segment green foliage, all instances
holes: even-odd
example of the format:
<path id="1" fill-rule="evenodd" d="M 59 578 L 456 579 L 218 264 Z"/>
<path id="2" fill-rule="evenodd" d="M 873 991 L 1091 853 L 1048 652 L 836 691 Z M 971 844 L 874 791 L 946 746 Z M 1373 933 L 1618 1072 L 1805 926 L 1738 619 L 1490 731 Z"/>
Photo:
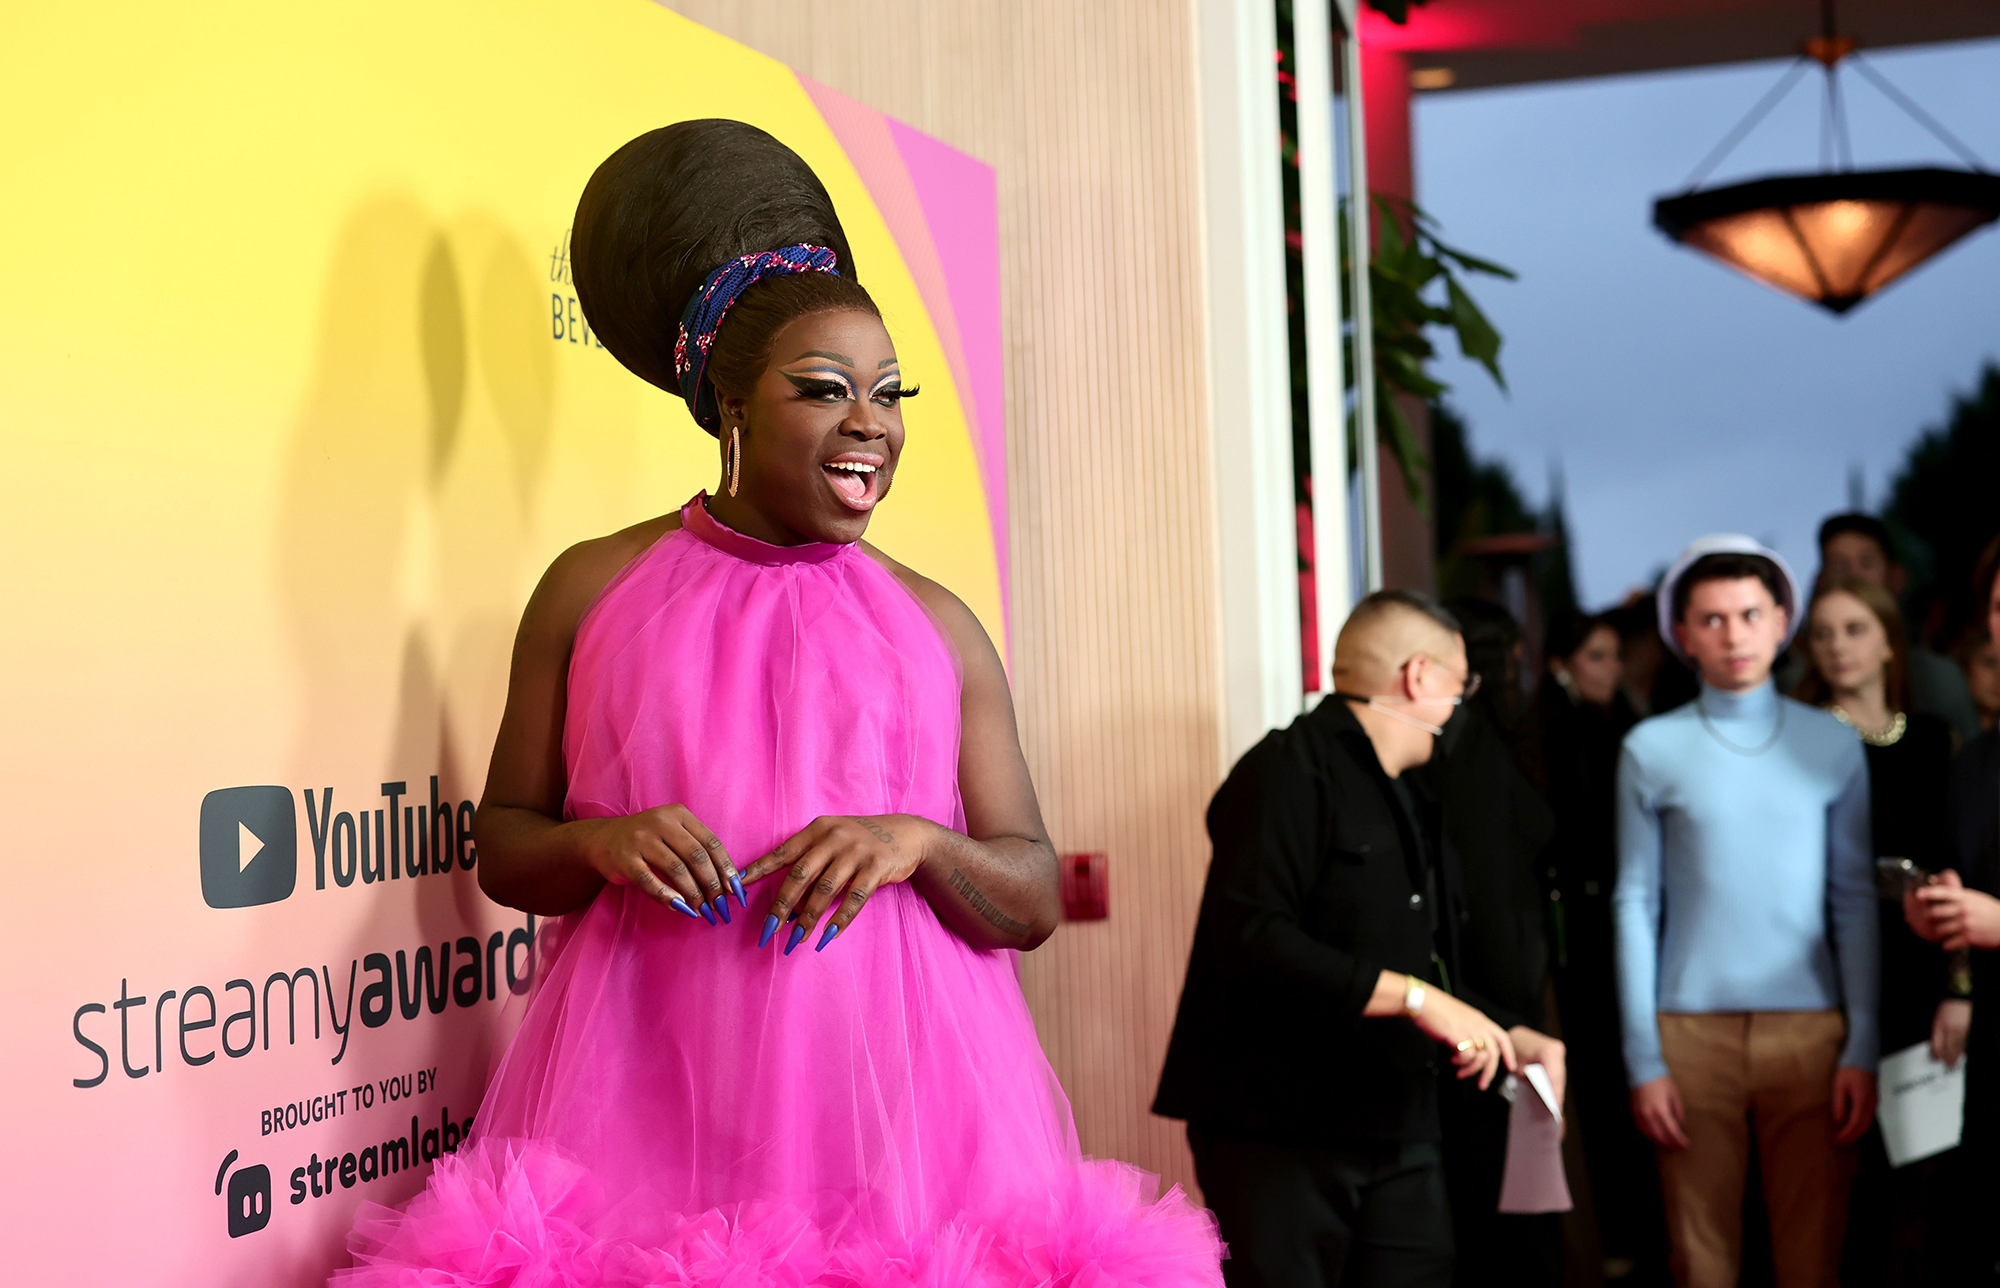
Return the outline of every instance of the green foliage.
<path id="1" fill-rule="evenodd" d="M 1914 626 L 1938 646 L 1949 646 L 1974 618 L 1972 575 L 1980 552 L 2000 531 L 2000 500 L 1996 500 L 1996 484 L 2000 484 L 2000 366 L 1987 362 L 1970 392 L 1954 397 L 1948 423 L 1927 430 L 1910 447 L 1881 514 L 1902 546 L 1898 553 L 1911 576 L 1905 595 Z"/>
<path id="2" fill-rule="evenodd" d="M 1433 403 L 1429 410 L 1432 439 L 1432 476 L 1436 499 L 1433 531 L 1437 556 L 1437 589 L 1441 598 L 1482 594 L 1480 562 L 1464 554 L 1464 543 L 1484 537 L 1525 533 L 1548 533 L 1556 538 L 1556 545 L 1531 557 L 1528 572 L 1536 585 L 1541 610 L 1550 620 L 1578 607 L 1570 554 L 1561 477 L 1552 478 L 1549 505 L 1538 512 L 1527 501 L 1505 463 L 1480 459 L 1472 453 L 1464 420 L 1446 403 Z"/>
<path id="3" fill-rule="evenodd" d="M 1571 542 L 1567 527 L 1565 496 L 1558 473 L 1543 521 L 1545 527 L 1556 539 L 1556 544 L 1538 558 L 1533 571 L 1537 579 L 1544 622 L 1553 622 L 1581 609 L 1571 557 Z"/>
<path id="4" fill-rule="evenodd" d="M 1438 592 L 1443 598 L 1476 593 L 1477 567 L 1457 554 L 1461 541 L 1491 535 L 1537 531 L 1539 517 L 1527 502 L 1504 463 L 1478 460 L 1472 453 L 1464 420 L 1448 405 L 1437 401 L 1430 408 L 1432 439 L 1432 479 L 1435 496 L 1434 535 L 1439 558 Z"/>
<path id="5" fill-rule="evenodd" d="M 1375 193 L 1375 235 L 1369 270 L 1378 425 L 1402 470 L 1413 501 L 1426 513 L 1430 505 L 1422 480 L 1431 465 L 1394 396 L 1401 393 L 1432 403 L 1449 392 L 1449 386 L 1431 376 L 1423 365 L 1437 353 L 1427 331 L 1437 325 L 1453 332 L 1462 355 L 1482 365 L 1503 391 L 1506 385 L 1499 358 L 1503 339 L 1465 287 L 1463 277 L 1475 274 L 1515 280 L 1512 270 L 1445 244 L 1437 235 L 1438 223 L 1413 203 Z M 1347 351 L 1346 373 L 1351 389 L 1355 371 L 1351 316 L 1345 319 Z M 1341 240 L 1343 281 L 1348 271 L 1346 221 L 1350 214 L 1343 202 Z M 1350 460 L 1359 460 L 1351 440 Z"/>

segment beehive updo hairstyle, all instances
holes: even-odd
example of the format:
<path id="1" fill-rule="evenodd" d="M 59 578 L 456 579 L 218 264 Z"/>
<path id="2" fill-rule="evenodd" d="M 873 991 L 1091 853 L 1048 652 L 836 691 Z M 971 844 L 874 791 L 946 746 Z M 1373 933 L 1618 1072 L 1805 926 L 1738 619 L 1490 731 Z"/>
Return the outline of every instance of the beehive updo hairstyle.
<path id="1" fill-rule="evenodd" d="M 624 144 L 596 169 L 579 200 L 571 236 L 571 268 L 579 306 L 604 345 L 629 371 L 680 397 L 674 366 L 675 333 L 685 307 L 712 271 L 740 255 L 805 243 L 833 250 L 839 275 L 811 272 L 759 280 L 730 308 L 709 354 L 706 382 L 718 392 L 746 395 L 765 371 L 775 333 L 801 315 L 851 309 L 881 316 L 859 283 L 849 245 L 824 185 L 798 155 L 769 134 L 741 121 L 705 118 L 655 129 Z M 719 420 L 702 427 L 718 434 Z"/>

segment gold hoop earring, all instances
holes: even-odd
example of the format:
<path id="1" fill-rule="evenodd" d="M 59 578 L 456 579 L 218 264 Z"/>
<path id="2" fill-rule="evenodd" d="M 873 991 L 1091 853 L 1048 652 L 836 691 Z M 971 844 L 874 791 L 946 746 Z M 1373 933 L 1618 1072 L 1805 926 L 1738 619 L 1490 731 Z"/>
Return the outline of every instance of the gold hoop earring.
<path id="1" fill-rule="evenodd" d="M 732 426 L 730 439 L 728 465 L 728 495 L 733 498 L 737 495 L 740 479 L 740 439 L 738 427 Z"/>

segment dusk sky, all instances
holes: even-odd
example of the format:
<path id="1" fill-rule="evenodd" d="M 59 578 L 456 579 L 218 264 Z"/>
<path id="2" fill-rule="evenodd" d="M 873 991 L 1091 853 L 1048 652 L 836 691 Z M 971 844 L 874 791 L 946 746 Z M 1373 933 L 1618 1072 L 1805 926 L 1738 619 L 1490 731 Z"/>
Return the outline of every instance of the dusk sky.
<path id="1" fill-rule="evenodd" d="M 1842 318 L 1753 282 L 1667 240 L 1650 226 L 1652 199 L 1674 190 L 1786 68 L 1782 61 L 1530 87 L 1419 95 L 1414 113 L 1418 202 L 1440 221 L 1446 241 L 1517 270 L 1519 283 L 1474 279 L 1474 292 L 1505 337 L 1502 361 L 1511 392 L 1505 395 L 1444 336 L 1436 373 L 1451 384 L 1479 455 L 1506 460 L 1532 502 L 1545 500 L 1552 465 L 1564 473 L 1580 595 L 1600 607 L 1647 579 L 1697 534 L 1741 530 L 1767 541 L 1810 576 L 1817 521 L 1846 504 L 1851 468 L 1861 468 L 1868 508 L 1878 506 L 1909 442 L 1946 416 L 1952 393 L 1970 389 L 1983 361 L 2000 362 L 2000 225 L 1978 231 Z M 1988 167 L 2000 167 L 2000 40 L 1874 53 L 1873 65 L 1978 153 Z M 1708 184 L 1817 167 L 1821 76 L 1813 71 L 1710 178 Z M 1857 169 L 1963 164 L 1865 80 L 1843 74 Z"/>

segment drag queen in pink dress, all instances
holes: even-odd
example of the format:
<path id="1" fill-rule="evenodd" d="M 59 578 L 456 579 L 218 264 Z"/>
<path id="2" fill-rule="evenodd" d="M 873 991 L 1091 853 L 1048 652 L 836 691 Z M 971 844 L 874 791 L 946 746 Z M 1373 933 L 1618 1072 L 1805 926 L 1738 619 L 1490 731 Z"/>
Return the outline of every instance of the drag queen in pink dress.
<path id="1" fill-rule="evenodd" d="M 979 623 L 954 596 L 861 542 L 872 508 L 889 494 L 904 443 L 896 351 L 855 270 L 828 196 L 801 160 L 767 135 L 739 123 L 706 120 L 642 135 L 605 161 L 585 189 L 571 241 L 577 296 L 603 343 L 633 372 L 681 395 L 722 447 L 722 484 L 670 514 L 569 550 L 552 565 L 525 612 L 477 832 L 482 886 L 501 903 L 549 916 L 534 993 L 461 1150 L 440 1160 L 426 1190 L 401 1209 L 364 1209 L 339 1284 L 532 1288 L 915 1288 L 1215 1288 L 1221 1251 L 1208 1215 L 1124 1164 L 1085 1160 L 1015 977 L 1015 953 L 1045 940 L 1056 920 L 1055 863 L 1020 750 L 1003 669 Z"/>

